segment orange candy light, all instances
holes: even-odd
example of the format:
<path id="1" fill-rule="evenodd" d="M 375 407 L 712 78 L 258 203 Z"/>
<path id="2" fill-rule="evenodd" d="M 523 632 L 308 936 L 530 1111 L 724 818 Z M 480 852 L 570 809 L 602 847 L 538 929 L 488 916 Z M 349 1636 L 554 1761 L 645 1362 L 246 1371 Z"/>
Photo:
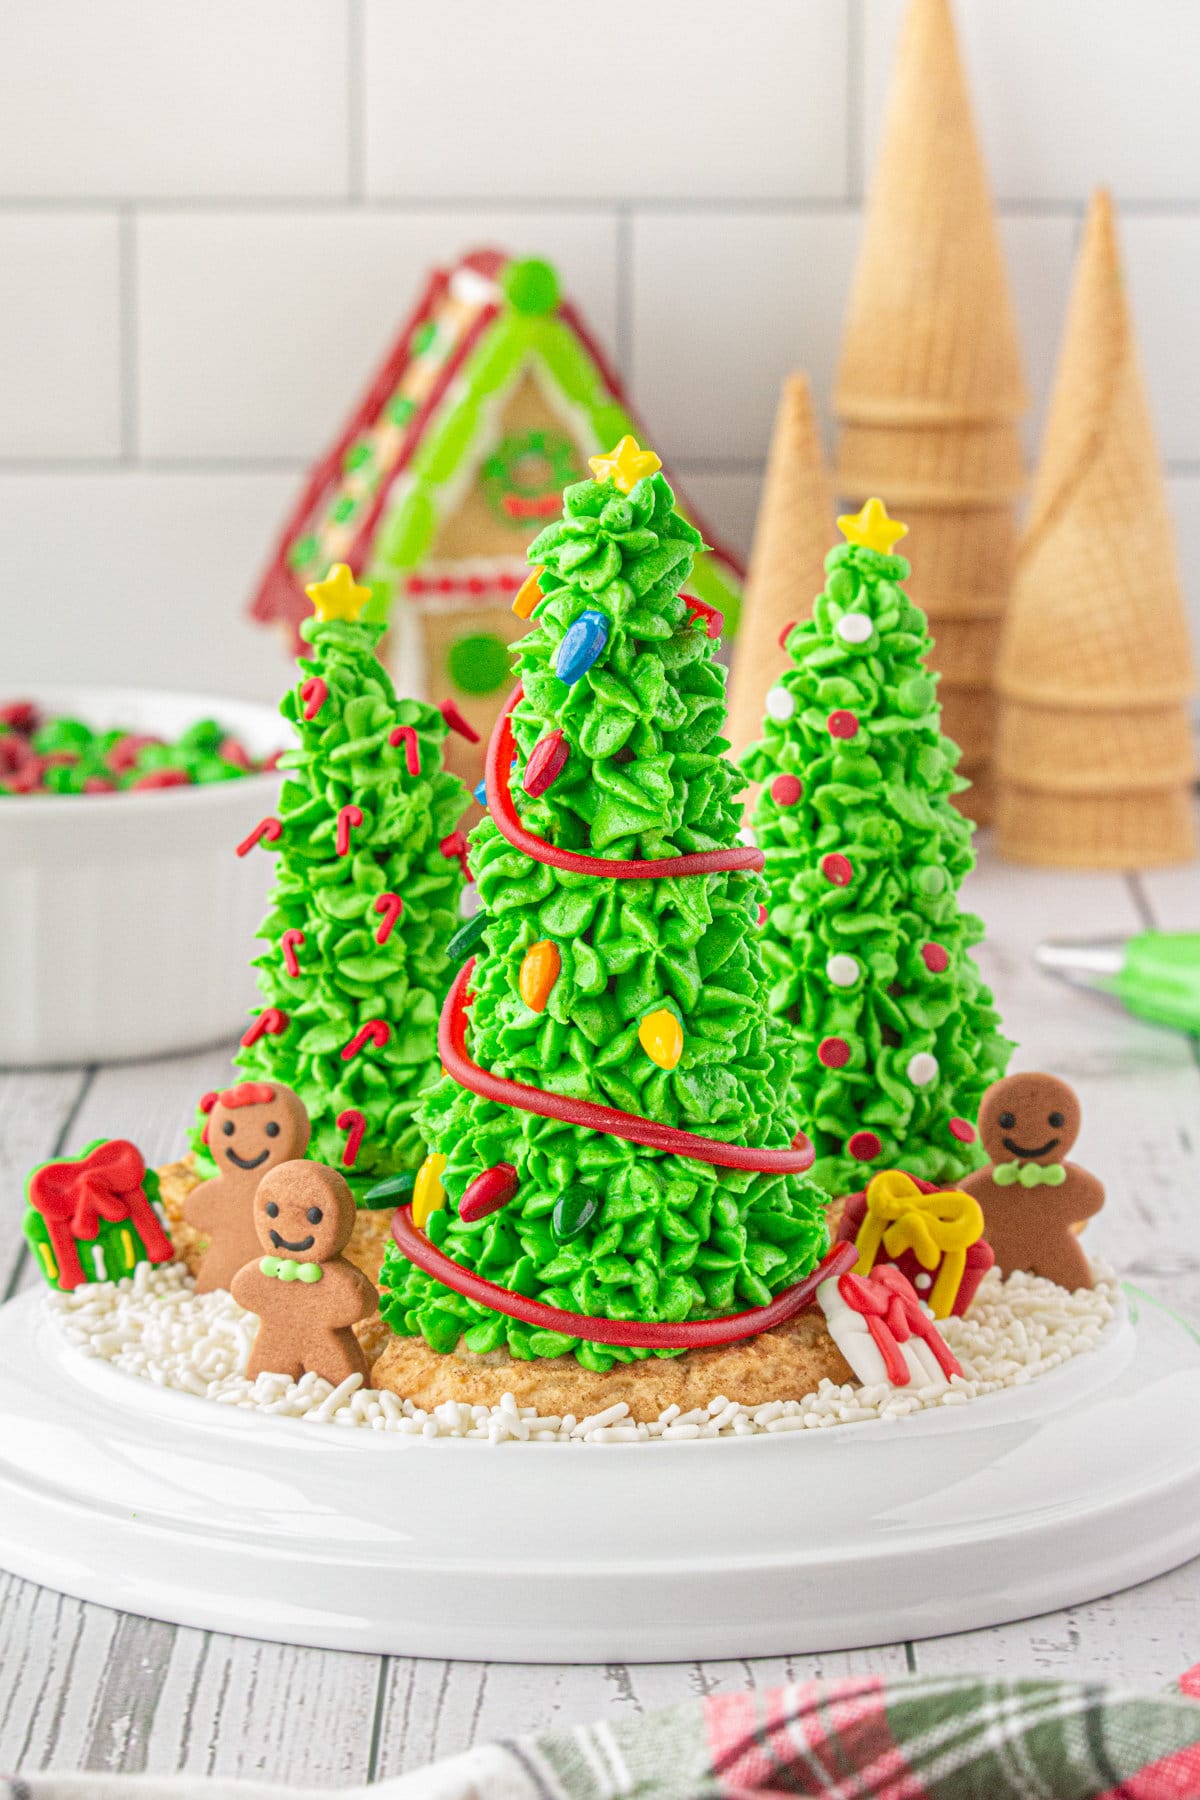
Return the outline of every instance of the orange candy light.
<path id="1" fill-rule="evenodd" d="M 544 597 L 539 585 L 539 578 L 545 565 L 535 569 L 526 579 L 518 591 L 512 605 L 512 610 L 515 615 L 523 619 L 528 619 L 539 601 Z"/>
<path id="2" fill-rule="evenodd" d="M 551 992 L 561 970 L 561 957 L 557 947 L 552 940 L 542 940 L 532 946 L 526 953 L 522 961 L 519 978 L 519 992 L 526 1005 L 539 1014 L 544 1010 Z"/>

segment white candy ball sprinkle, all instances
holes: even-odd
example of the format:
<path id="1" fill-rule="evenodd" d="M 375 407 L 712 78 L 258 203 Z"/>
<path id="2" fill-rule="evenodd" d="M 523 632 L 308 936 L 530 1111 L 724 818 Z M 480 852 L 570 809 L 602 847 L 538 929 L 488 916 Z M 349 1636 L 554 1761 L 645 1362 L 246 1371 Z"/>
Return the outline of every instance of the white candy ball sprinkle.
<path id="1" fill-rule="evenodd" d="M 939 1072 L 939 1064 L 936 1057 L 928 1052 L 920 1052 L 913 1055 L 908 1062 L 906 1071 L 909 1082 L 918 1087 L 928 1085 L 936 1079 Z"/>
<path id="2" fill-rule="evenodd" d="M 769 717 L 781 723 L 792 719 L 796 709 L 796 699 L 786 687 L 777 686 L 768 691 L 765 701 L 765 708 Z"/>
<path id="3" fill-rule="evenodd" d="M 874 628 L 871 619 L 864 613 L 847 613 L 839 620 L 836 627 L 837 635 L 845 642 L 851 644 L 861 644 L 869 640 L 873 633 Z"/>
<path id="4" fill-rule="evenodd" d="M 838 953 L 829 958 L 826 965 L 826 973 L 829 980 L 837 987 L 851 987 L 858 980 L 861 972 L 860 964 L 856 958 L 846 953 Z"/>

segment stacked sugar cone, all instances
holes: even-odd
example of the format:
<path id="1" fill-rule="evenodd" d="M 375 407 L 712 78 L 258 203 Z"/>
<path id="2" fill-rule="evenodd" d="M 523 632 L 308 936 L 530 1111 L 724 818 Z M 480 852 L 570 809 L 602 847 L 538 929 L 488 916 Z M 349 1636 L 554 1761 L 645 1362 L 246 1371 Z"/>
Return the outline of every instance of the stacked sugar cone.
<path id="1" fill-rule="evenodd" d="M 1187 705 L 1195 681 L 1168 511 L 1122 273 L 1111 199 L 1103 191 L 1093 198 L 1078 262 L 1027 531 L 1022 542 L 999 666 L 1000 718 L 997 751 L 997 824 L 1001 851 L 1015 860 L 1069 867 L 1128 868 L 1185 861 L 1196 854 L 1193 747 Z"/>
<path id="2" fill-rule="evenodd" d="M 765 697 L 787 662 L 780 644 L 785 626 L 810 618 L 814 601 L 825 585 L 824 558 L 834 537 L 834 505 L 809 383 L 803 374 L 793 374 L 785 380 L 777 411 L 734 656 L 725 731 L 735 756 L 761 735 Z"/>
<path id="3" fill-rule="evenodd" d="M 1017 423 L 1027 404 L 1007 280 L 948 0 L 911 0 L 901 40 L 850 305 L 836 392 L 840 429 L 836 489 L 853 506 L 878 493 L 910 523 L 911 594 L 929 615 L 946 732 L 962 747 L 961 771 L 975 784 L 960 802 L 980 822 L 990 816 L 990 766 L 995 720 L 994 671 L 1016 548 L 1015 504 L 1025 477 Z"/>

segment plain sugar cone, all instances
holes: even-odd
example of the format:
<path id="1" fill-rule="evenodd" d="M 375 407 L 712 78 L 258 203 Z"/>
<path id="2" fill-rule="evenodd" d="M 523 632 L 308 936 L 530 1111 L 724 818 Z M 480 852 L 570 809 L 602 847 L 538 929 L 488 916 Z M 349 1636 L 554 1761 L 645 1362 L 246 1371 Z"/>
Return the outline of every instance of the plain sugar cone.
<path id="1" fill-rule="evenodd" d="M 1172 530 L 1121 271 L 1111 200 L 1104 192 L 1094 197 L 1079 258 L 1026 536 L 1022 541 L 998 667 L 1001 695 L 1067 708 L 1124 708 L 1182 702 L 1194 689 L 1191 654 L 1174 554 Z"/>
<path id="2" fill-rule="evenodd" d="M 997 784 L 995 815 L 998 841 L 1004 855 L 1014 861 L 1052 867 L 1125 870 L 1186 863 L 1197 853 L 1196 815 L 1191 792 L 1184 786 L 1098 795 L 1040 792 L 1000 780 Z"/>
<path id="3" fill-rule="evenodd" d="M 1027 408 L 1015 323 L 992 206 L 948 0 L 910 0 L 894 71 L 883 140 L 874 175 L 848 317 L 837 386 L 836 408 L 841 419 L 895 424 L 1015 418 Z"/>
<path id="4" fill-rule="evenodd" d="M 793 373 L 784 382 L 774 428 L 730 680 L 726 734 L 736 755 L 761 735 L 765 695 L 787 664 L 779 639 L 784 625 L 810 617 L 814 600 L 824 587 L 824 560 L 835 534 L 834 507 L 815 412 L 806 376 Z"/>
<path id="5" fill-rule="evenodd" d="M 996 771 L 1003 780 L 1021 787 L 1065 793 L 1107 793 L 1177 786 L 1187 789 L 1196 763 L 1190 718 L 1184 705 L 1123 710 L 1087 711 L 1045 707 L 1007 700 L 1001 714 L 995 752 Z"/>

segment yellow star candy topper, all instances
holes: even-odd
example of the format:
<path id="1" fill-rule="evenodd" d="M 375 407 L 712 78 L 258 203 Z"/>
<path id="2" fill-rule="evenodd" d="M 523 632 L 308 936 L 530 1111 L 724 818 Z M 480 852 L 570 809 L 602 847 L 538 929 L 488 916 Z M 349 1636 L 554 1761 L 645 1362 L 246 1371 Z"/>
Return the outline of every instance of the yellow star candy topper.
<path id="1" fill-rule="evenodd" d="M 884 504 L 880 499 L 872 497 L 867 500 L 859 513 L 838 516 L 837 522 L 839 529 L 849 543 L 884 553 L 890 553 L 896 543 L 908 533 L 908 526 L 889 517 Z"/>
<path id="2" fill-rule="evenodd" d="M 638 481 L 653 474 L 662 467 L 661 460 L 652 450 L 642 450 L 633 436 L 625 435 L 608 455 L 599 455 L 589 459 L 589 466 L 597 481 L 611 480 L 624 493 L 629 493 Z"/>
<path id="3" fill-rule="evenodd" d="M 305 592 L 312 602 L 317 617 L 323 620 L 338 619 L 357 620 L 373 593 L 369 586 L 357 583 L 348 564 L 339 562 L 332 567 L 324 580 L 306 587 Z"/>

